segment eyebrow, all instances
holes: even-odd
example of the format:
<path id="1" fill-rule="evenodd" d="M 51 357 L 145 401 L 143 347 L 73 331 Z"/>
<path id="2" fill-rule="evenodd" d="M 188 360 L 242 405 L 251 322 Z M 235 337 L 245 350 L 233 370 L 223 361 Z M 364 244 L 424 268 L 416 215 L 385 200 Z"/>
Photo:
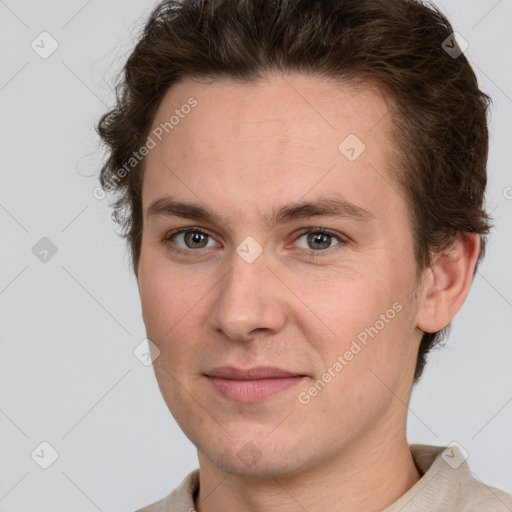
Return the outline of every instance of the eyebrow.
<path id="1" fill-rule="evenodd" d="M 262 220 L 272 229 L 276 226 L 293 220 L 304 219 L 314 216 L 326 216 L 344 218 L 364 222 L 370 222 L 376 219 L 375 214 L 364 208 L 343 199 L 328 197 L 319 197 L 312 201 L 303 201 L 285 205 L 264 216 Z M 188 202 L 176 201 L 167 195 L 154 200 L 147 210 L 147 217 L 162 216 L 177 217 L 212 223 L 219 225 L 228 225 L 227 220 L 209 208 L 201 205 Z"/>

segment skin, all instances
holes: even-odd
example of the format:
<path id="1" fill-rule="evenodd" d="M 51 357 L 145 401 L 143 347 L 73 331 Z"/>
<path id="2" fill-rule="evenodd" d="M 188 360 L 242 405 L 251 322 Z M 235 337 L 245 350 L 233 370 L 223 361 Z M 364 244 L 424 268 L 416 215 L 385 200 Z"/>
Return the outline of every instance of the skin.
<path id="1" fill-rule="evenodd" d="M 199 452 L 200 492 L 194 507 L 200 512 L 243 511 L 381 511 L 399 498 L 421 478 L 407 445 L 406 422 L 421 331 L 433 332 L 445 327 L 458 312 L 469 291 L 479 248 L 478 234 L 459 237 L 417 284 L 409 211 L 387 168 L 392 143 L 387 102 L 375 88 L 358 89 L 302 74 L 269 77 L 257 83 L 244 84 L 218 79 L 208 84 L 189 81 L 178 83 L 167 92 L 155 116 L 152 129 L 164 122 L 192 96 L 199 102 L 146 156 L 142 198 L 144 219 L 141 253 L 137 275 L 147 336 L 161 352 L 153 363 L 157 381 L 172 415 Z M 246 368 L 267 364 L 307 376 L 301 384 L 257 403 L 240 403 L 215 392 L 204 372 L 223 364 Z M 287 203 L 337 196 L 370 211 L 374 218 L 367 222 L 349 218 L 315 215 L 270 227 L 262 218 Z M 358 334 L 374 324 L 396 302 L 402 309 L 306 404 L 299 403 L 298 394 L 307 390 L 348 350 Z M 224 219 L 219 223 L 162 215 L 148 215 L 148 206 L 163 195 L 208 207 Z M 365 143 L 367 150 L 351 162 L 337 148 L 350 133 Z M 250 264 L 235 249 L 250 235 L 264 251 Z M 209 235 L 201 239 L 180 235 L 164 240 L 173 230 L 183 227 L 201 227 Z M 330 229 L 334 236 L 319 239 L 300 232 L 307 227 Z M 252 465 L 237 455 L 253 453 Z M 172 248 L 181 247 L 187 254 L 174 253 Z"/>

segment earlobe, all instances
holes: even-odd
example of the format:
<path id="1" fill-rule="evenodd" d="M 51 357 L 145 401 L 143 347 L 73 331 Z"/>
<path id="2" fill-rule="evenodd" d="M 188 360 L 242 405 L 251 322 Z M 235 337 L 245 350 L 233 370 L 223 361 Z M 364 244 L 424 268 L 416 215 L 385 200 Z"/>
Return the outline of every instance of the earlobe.
<path id="1" fill-rule="evenodd" d="M 475 267 L 480 251 L 480 236 L 476 233 L 459 233 L 452 245 L 444 251 L 436 255 L 429 275 L 424 283 L 417 315 L 417 327 L 424 332 L 430 333 L 439 331 L 450 323 L 462 306 L 468 295 L 472 281 Z"/>

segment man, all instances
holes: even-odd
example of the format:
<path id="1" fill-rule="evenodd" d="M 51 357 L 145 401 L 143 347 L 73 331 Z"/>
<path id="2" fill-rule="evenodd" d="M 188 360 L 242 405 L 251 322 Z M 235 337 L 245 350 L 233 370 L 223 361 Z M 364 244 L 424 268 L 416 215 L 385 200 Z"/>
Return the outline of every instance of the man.
<path id="1" fill-rule="evenodd" d="M 163 2 L 151 15 L 139 42 L 128 60 L 116 108 L 103 117 L 97 129 L 111 152 L 101 174 L 101 185 L 118 194 L 114 212 L 130 245 L 157 382 L 172 415 L 197 449 L 199 465 L 171 494 L 142 511 L 294 511 L 512 511 L 512 496 L 473 478 L 460 447 L 409 446 L 406 436 L 407 409 L 413 385 L 421 375 L 428 350 L 439 340 L 467 297 L 491 224 L 483 207 L 488 139 L 486 116 L 489 98 L 479 90 L 473 71 L 455 41 L 451 25 L 435 7 L 405 0 L 232 0 L 216 1 L 178 0 Z"/>

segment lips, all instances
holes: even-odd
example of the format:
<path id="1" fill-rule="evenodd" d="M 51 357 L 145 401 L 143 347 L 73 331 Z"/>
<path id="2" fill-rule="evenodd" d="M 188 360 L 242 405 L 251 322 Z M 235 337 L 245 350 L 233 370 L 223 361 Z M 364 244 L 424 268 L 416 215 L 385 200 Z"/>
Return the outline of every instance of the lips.
<path id="1" fill-rule="evenodd" d="M 288 371 L 275 367 L 266 366 L 268 367 L 259 366 L 245 370 L 230 366 L 221 366 L 213 369 L 206 374 L 210 377 L 216 377 L 225 379 L 242 380 L 276 379 L 289 377 L 304 376 L 304 375 Z"/>
<path id="2" fill-rule="evenodd" d="M 274 367 L 256 367 L 245 370 L 229 366 L 225 366 L 212 369 L 206 375 L 213 388 L 225 398 L 240 402 L 260 402 L 278 393 L 283 392 L 295 386 L 305 378 L 305 375 L 292 372 Z"/>

